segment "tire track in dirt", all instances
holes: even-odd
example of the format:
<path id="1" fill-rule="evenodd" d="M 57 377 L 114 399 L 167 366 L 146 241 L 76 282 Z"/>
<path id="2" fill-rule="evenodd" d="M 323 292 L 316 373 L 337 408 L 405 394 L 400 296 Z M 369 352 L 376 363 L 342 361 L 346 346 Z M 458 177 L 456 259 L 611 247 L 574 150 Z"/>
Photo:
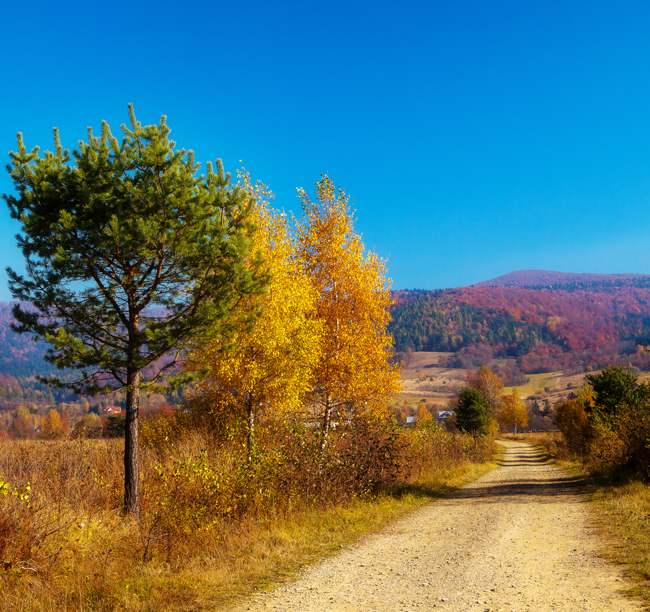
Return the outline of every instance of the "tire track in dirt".
<path id="1" fill-rule="evenodd" d="M 622 596 L 619 590 L 625 586 L 621 572 L 597 556 L 599 542 L 590 529 L 586 499 L 580 493 L 578 484 L 559 469 L 544 462 L 532 447 L 518 442 L 502 442 L 506 449 L 502 467 L 461 489 L 447 499 L 433 503 L 337 555 L 305 570 L 295 582 L 283 585 L 270 592 L 254 596 L 237 607 L 237 611 L 281 610 L 288 612 L 412 612 L 420 610 L 537 612 L 548 611 L 635 611 L 643 609 L 640 604 Z"/>

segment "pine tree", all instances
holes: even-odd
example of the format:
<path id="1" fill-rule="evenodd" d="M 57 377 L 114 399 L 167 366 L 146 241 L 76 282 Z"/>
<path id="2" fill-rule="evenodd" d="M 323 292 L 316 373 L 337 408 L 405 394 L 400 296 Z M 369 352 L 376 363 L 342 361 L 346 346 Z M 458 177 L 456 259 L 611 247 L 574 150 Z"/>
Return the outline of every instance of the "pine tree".
<path id="1" fill-rule="evenodd" d="M 120 144 L 104 121 L 99 139 L 88 129 L 88 142 L 81 142 L 72 155 L 60 145 L 58 130 L 54 130 L 54 150 L 40 157 L 38 146 L 28 153 L 20 133 L 8 167 L 18 196 L 4 195 L 12 216 L 23 225 L 18 241 L 26 260 L 27 276 L 8 270 L 13 298 L 33 305 L 29 310 L 14 306 L 15 329 L 46 339 L 51 346 L 45 357 L 60 368 L 72 368 L 79 376 L 69 385 L 54 376 L 47 382 L 86 394 L 109 393 L 119 389 L 126 390 L 125 481 L 125 513 L 139 513 L 138 418 L 141 391 L 154 390 L 171 370 L 184 349 L 208 327 L 212 328 L 229 315 L 242 296 L 258 291 L 261 283 L 254 267 L 245 265 L 249 246 L 249 204 L 245 192 L 232 187 L 219 159 L 216 173 L 208 163 L 206 175 L 199 175 L 192 151 L 176 150 L 164 115 L 158 125 L 141 126 L 129 105 L 130 127 L 122 126 L 124 137 Z"/>
<path id="2" fill-rule="evenodd" d="M 486 435 L 489 431 L 490 411 L 489 402 L 485 395 L 481 390 L 471 387 L 461 387 L 458 392 L 458 404 L 456 410 L 456 426 L 460 431 L 472 434 L 475 439 L 480 435 Z"/>

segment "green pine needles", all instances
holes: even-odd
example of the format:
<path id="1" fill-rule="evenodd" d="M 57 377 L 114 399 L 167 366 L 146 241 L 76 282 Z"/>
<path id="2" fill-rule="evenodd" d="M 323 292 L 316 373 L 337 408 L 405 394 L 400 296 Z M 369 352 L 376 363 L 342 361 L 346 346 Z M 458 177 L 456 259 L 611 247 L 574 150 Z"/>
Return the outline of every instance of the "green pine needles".
<path id="1" fill-rule="evenodd" d="M 129 104 L 130 126 L 121 125 L 124 136 L 120 144 L 104 121 L 99 139 L 88 129 L 88 140 L 71 153 L 61 147 L 58 130 L 54 129 L 54 151 L 39 155 L 39 146 L 28 152 L 19 132 L 17 152 L 12 152 L 7 167 L 18 195 L 4 195 L 12 216 L 23 225 L 17 240 L 26 260 L 26 275 L 8 269 L 13 298 L 33 305 L 29 309 L 14 304 L 15 330 L 43 338 L 51 345 L 45 358 L 59 367 L 78 371 L 77 381 L 68 385 L 78 392 L 93 394 L 125 389 L 127 410 L 125 446 L 125 511 L 137 514 L 139 506 L 137 462 L 139 397 L 142 390 L 153 390 L 173 373 L 173 366 L 192 341 L 230 316 L 243 296 L 262 291 L 267 280 L 260 266 L 245 265 L 249 256 L 250 202 L 245 192 L 230 184 L 230 175 L 225 173 L 220 159 L 202 175 L 191 151 L 175 150 L 164 115 L 158 125 L 141 126 Z M 55 386 L 64 384 L 55 377 L 47 381 Z"/>
<path id="2" fill-rule="evenodd" d="M 456 409 L 456 426 L 461 432 L 472 434 L 475 438 L 480 435 L 486 435 L 489 430 L 489 425 L 490 415 L 489 404 L 485 395 L 481 390 L 470 387 L 464 387 L 458 390 L 458 405 Z"/>

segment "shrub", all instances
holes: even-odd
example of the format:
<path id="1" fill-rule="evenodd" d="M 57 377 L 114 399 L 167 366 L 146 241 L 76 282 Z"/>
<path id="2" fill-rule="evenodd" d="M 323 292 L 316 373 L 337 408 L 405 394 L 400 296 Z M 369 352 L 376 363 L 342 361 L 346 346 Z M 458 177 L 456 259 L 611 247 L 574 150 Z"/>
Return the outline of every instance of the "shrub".
<path id="1" fill-rule="evenodd" d="M 650 475 L 650 408 L 645 404 L 629 406 L 627 411 L 612 415 L 596 412 L 591 419 L 591 438 L 589 448 L 589 454 L 592 470 L 604 474 L 627 473 L 647 479 Z"/>
<path id="2" fill-rule="evenodd" d="M 583 458 L 593 471 L 604 474 L 630 474 L 647 479 L 650 475 L 650 387 L 646 383 L 638 384 L 637 375 L 632 370 L 619 367 L 610 367 L 595 375 L 586 375 L 586 383 L 575 398 L 557 405 L 555 421 L 564 436 L 568 449 Z"/>
<path id="3" fill-rule="evenodd" d="M 556 406 L 556 410 L 555 423 L 563 434 L 566 441 L 567 446 L 572 453 L 582 456 L 586 450 L 590 435 L 590 425 L 584 402 L 578 399 L 570 399 L 561 403 Z"/>
<path id="4" fill-rule="evenodd" d="M 75 424 L 74 434 L 76 438 L 97 438 L 101 436 L 104 427 L 100 418 L 97 414 L 89 412 L 81 417 Z"/>

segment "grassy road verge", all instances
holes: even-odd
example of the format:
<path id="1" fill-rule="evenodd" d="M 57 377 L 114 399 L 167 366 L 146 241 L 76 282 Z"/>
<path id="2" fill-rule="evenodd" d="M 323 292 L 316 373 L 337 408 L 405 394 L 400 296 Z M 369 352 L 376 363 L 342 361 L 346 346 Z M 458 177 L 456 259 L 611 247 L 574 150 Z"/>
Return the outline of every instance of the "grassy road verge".
<path id="1" fill-rule="evenodd" d="M 595 509 L 595 522 L 605 544 L 603 554 L 609 561 L 623 566 L 627 575 L 635 585 L 628 590 L 629 594 L 641 598 L 650 610 L 650 488 L 648 484 L 633 480 L 614 483 L 600 481 L 592 477 L 588 482 L 587 491 Z"/>

